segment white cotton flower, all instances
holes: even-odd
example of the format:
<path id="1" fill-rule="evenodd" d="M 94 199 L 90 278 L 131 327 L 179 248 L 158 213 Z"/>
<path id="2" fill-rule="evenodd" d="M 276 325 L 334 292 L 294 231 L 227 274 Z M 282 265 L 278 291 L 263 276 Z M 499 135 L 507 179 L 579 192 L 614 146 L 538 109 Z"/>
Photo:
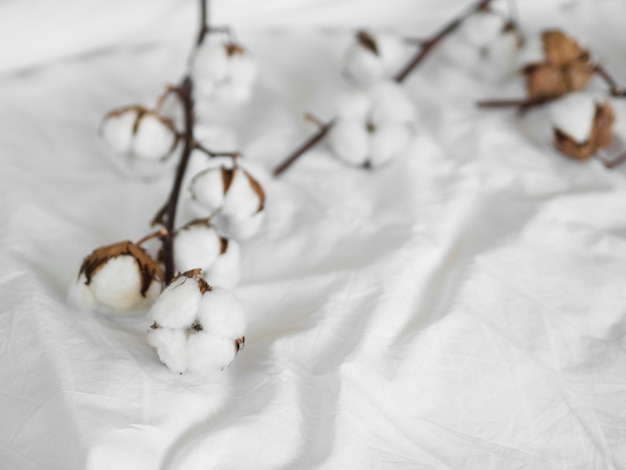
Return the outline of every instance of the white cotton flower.
<path id="1" fill-rule="evenodd" d="M 211 285 L 232 288 L 238 284 L 240 276 L 240 248 L 237 242 L 220 236 L 215 227 L 207 220 L 199 220 L 190 223 L 177 231 L 174 237 L 174 257 L 176 271 L 183 272 L 193 269 L 201 269 L 201 276 Z"/>
<path id="2" fill-rule="evenodd" d="M 139 161 L 154 162 L 166 159 L 174 150 L 178 142 L 178 138 L 173 122 L 169 119 L 140 106 L 131 106 L 112 111 L 105 116 L 101 125 L 99 133 L 103 140 L 108 143 L 110 147 L 118 153 L 125 154 L 131 159 Z"/>
<path id="3" fill-rule="evenodd" d="M 349 76 L 360 84 L 367 85 L 383 79 L 389 79 L 399 70 L 407 53 L 407 47 L 402 38 L 392 33 L 380 32 L 358 31 L 355 40 L 348 49 L 345 56 L 345 69 Z"/>
<path id="4" fill-rule="evenodd" d="M 557 129 L 566 134 L 579 144 L 586 142 L 589 138 L 592 131 L 594 117 L 596 110 L 596 104 L 601 104 L 601 102 L 597 102 L 592 94 L 581 92 L 576 93 L 571 93 L 549 105 L 549 113 L 552 126 Z"/>
<path id="5" fill-rule="evenodd" d="M 382 165 L 403 152 L 411 140 L 416 119 L 415 109 L 409 97 L 399 85 L 393 82 L 380 82 L 369 88 L 351 92 L 338 100 L 339 107 L 336 120 L 330 132 L 329 143 L 332 150 L 344 162 L 357 166 L 365 165 L 378 166 Z"/>
<path id="6" fill-rule="evenodd" d="M 203 374 L 222 369 L 230 364 L 245 342 L 244 334 L 246 325 L 244 308 L 231 292 L 220 288 L 211 288 L 199 274 L 199 269 L 181 274 L 165 289 L 155 304 L 151 314 L 154 321 L 148 333 L 148 342 L 155 348 L 160 359 L 170 370 L 181 374 L 187 372 Z M 181 305 L 192 307 L 181 311 Z"/>
<path id="7" fill-rule="evenodd" d="M 215 229 L 208 223 L 202 222 L 186 226 L 176 232 L 174 239 L 174 262 L 177 271 L 183 272 L 200 267 L 203 271 L 210 268 L 219 256 L 222 248 L 222 239 Z"/>
<path id="8" fill-rule="evenodd" d="M 454 62 L 483 78 L 499 81 L 513 75 L 516 70 L 517 57 L 521 43 L 519 33 L 513 24 L 493 12 L 481 11 L 475 13 L 466 19 L 453 34 L 446 38 L 442 48 L 444 55 Z"/>
<path id="9" fill-rule="evenodd" d="M 247 240 L 256 234 L 262 225 L 265 217 L 265 212 L 261 210 L 249 217 L 237 218 L 218 212 L 215 217 L 215 224 L 220 234 L 227 238 L 237 240 Z"/>
<path id="10" fill-rule="evenodd" d="M 162 327 L 173 328 L 183 328 L 193 323 L 198 311 L 202 297 L 196 281 L 185 276 L 181 276 L 168 285 L 168 295 L 161 295 L 155 302 L 150 313 L 153 320 Z"/>
<path id="11" fill-rule="evenodd" d="M 212 214 L 212 219 L 220 234 L 227 238 L 243 239 L 252 236 L 258 229 L 262 222 L 265 204 L 265 193 L 258 180 L 251 175 L 249 171 L 241 167 L 231 160 L 218 166 L 209 168 L 194 176 L 190 184 L 190 190 L 193 200 Z"/>
<path id="12" fill-rule="evenodd" d="M 248 99 L 257 77 L 257 66 L 255 61 L 245 49 L 239 45 L 231 42 L 224 42 L 220 37 L 210 37 L 197 49 L 193 64 L 193 76 L 197 95 L 203 98 L 231 102 L 242 102 Z"/>
<path id="13" fill-rule="evenodd" d="M 241 251 L 239 243 L 232 239 L 222 239 L 222 251 L 208 270 L 203 271 L 203 276 L 208 283 L 213 286 L 217 286 L 225 288 L 233 288 L 240 282 Z"/>
<path id="14" fill-rule="evenodd" d="M 150 307 L 161 291 L 163 279 L 163 273 L 160 266 L 139 246 L 129 241 L 125 241 L 96 249 L 83 261 L 76 283 L 70 287 L 69 300 L 80 307 L 98 311 L 104 313 L 125 313 L 142 311 Z"/>

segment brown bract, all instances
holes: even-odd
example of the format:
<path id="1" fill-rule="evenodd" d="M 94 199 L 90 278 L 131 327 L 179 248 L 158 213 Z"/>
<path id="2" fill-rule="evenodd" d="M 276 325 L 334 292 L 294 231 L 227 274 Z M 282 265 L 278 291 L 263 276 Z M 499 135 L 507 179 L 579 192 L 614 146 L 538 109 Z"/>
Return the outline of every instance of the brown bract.
<path id="1" fill-rule="evenodd" d="M 194 279 L 198 284 L 201 294 L 205 294 L 205 293 L 213 290 L 212 286 L 209 285 L 201 276 L 202 271 L 199 267 L 195 269 L 189 270 L 182 273 L 179 272 L 171 281 L 172 283 L 181 277 L 186 277 L 190 279 Z"/>
<path id="2" fill-rule="evenodd" d="M 264 208 L 266 197 L 263 189 L 259 182 L 254 178 L 246 171 L 241 168 L 230 168 L 221 167 L 223 187 L 224 194 L 226 194 L 230 187 L 232 183 L 234 176 L 234 172 L 238 169 L 245 175 L 248 180 L 251 187 L 258 197 L 259 199 L 259 204 L 257 212 L 261 212 Z"/>
<path id="3" fill-rule="evenodd" d="M 371 52 L 375 55 L 379 55 L 378 47 L 376 41 L 372 35 L 368 32 L 363 30 L 357 31 L 357 41 L 362 47 Z"/>
<path id="4" fill-rule="evenodd" d="M 596 153 L 599 149 L 608 147 L 611 144 L 613 135 L 612 129 L 615 119 L 613 108 L 608 102 L 601 104 L 596 103 L 591 132 L 587 141 L 581 143 L 577 142 L 568 134 L 557 128 L 554 129 L 554 144 L 557 149 L 563 153 L 571 157 L 582 160 L 589 158 Z"/>
<path id="5" fill-rule="evenodd" d="M 224 45 L 226 52 L 229 57 L 231 57 L 235 55 L 241 55 L 245 54 L 245 50 L 241 45 L 234 43 L 229 43 Z"/>
<path id="6" fill-rule="evenodd" d="M 138 245 L 130 241 L 124 241 L 105 246 L 98 248 L 85 258 L 79 270 L 79 276 L 84 273 L 86 278 L 85 284 L 89 285 L 92 279 L 93 275 L 109 261 L 113 258 L 121 256 L 129 256 L 133 257 L 138 267 L 142 281 L 141 294 L 144 298 L 152 282 L 155 281 L 162 283 L 164 279 L 163 271 L 160 265 L 154 260 Z"/>
<path id="7" fill-rule="evenodd" d="M 535 99 L 549 99 L 556 98 L 568 92 L 580 90 L 585 87 L 594 72 L 594 67 L 591 62 L 589 52 L 583 48 L 575 41 L 557 29 L 543 32 L 542 39 L 545 61 L 528 65 L 522 71 L 526 79 L 526 86 L 529 97 Z"/>

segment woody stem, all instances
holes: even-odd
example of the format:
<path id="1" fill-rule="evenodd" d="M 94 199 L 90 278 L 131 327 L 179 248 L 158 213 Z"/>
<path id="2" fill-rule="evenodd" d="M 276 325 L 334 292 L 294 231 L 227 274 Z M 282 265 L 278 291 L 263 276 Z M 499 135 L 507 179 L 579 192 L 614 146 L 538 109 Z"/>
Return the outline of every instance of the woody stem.
<path id="1" fill-rule="evenodd" d="M 167 283 L 175 276 L 174 267 L 173 234 L 174 230 L 179 196 L 182 184 L 191 153 L 193 149 L 193 109 L 192 90 L 193 86 L 191 76 L 186 76 L 179 88 L 184 110 L 185 133 L 184 146 L 177 168 L 173 185 L 166 206 L 164 213 L 166 233 L 161 237 L 163 250 L 163 260 L 165 268 L 165 279 Z"/>
<path id="2" fill-rule="evenodd" d="M 464 13 L 447 24 L 440 30 L 431 37 L 426 39 L 420 43 L 420 48 L 413 58 L 392 78 L 398 83 L 402 83 L 407 77 L 411 73 L 417 68 L 433 49 L 446 37 L 453 32 L 470 16 L 478 11 L 486 9 L 492 0 L 480 0 Z M 326 123 L 320 122 L 318 131 L 307 139 L 305 142 L 298 147 L 281 163 L 274 169 L 273 174 L 276 178 L 284 172 L 305 153 L 321 141 L 322 141 L 335 124 L 335 120 L 333 119 Z"/>
<path id="3" fill-rule="evenodd" d="M 611 95 L 615 97 L 626 97 L 626 90 L 621 86 L 615 80 L 602 65 L 596 64 L 594 67 L 594 72 L 598 74 L 607 84 L 610 88 Z"/>

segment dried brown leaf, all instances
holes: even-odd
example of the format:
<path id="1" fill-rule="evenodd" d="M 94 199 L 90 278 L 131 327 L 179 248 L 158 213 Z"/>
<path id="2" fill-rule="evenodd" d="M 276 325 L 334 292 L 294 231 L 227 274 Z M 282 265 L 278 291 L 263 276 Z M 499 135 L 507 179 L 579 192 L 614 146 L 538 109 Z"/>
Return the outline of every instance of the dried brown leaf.
<path id="1" fill-rule="evenodd" d="M 596 151 L 601 148 L 605 148 L 611 145 L 613 137 L 613 125 L 615 121 L 615 116 L 613 108 L 607 100 L 606 102 L 601 105 L 596 103 L 596 106 L 590 139 Z"/>
<path id="2" fill-rule="evenodd" d="M 565 66 L 571 62 L 578 59 L 588 53 L 576 41 L 569 37 L 559 30 L 550 30 L 543 33 L 542 38 L 544 53 L 548 62 L 549 63 L 558 67 Z"/>
<path id="3" fill-rule="evenodd" d="M 356 37 L 358 42 L 362 47 L 371 52 L 375 55 L 379 55 L 378 47 L 376 41 L 372 35 L 368 32 L 364 30 L 357 31 Z"/>
<path id="4" fill-rule="evenodd" d="M 554 98 L 563 95 L 569 91 L 568 81 L 561 68 L 548 64 L 534 64 L 524 68 L 523 73 L 526 78 L 526 87 L 529 98 L 533 99 Z"/>
<path id="5" fill-rule="evenodd" d="M 249 182 L 253 190 L 257 195 L 259 199 L 259 204 L 257 212 L 261 212 L 264 208 L 266 198 L 265 193 L 260 183 L 247 172 L 244 171 L 244 173 L 248 179 Z"/>
<path id="6" fill-rule="evenodd" d="M 568 85 L 569 91 L 578 91 L 584 88 L 594 74 L 594 67 L 586 56 L 572 62 L 565 67 L 564 71 Z"/>

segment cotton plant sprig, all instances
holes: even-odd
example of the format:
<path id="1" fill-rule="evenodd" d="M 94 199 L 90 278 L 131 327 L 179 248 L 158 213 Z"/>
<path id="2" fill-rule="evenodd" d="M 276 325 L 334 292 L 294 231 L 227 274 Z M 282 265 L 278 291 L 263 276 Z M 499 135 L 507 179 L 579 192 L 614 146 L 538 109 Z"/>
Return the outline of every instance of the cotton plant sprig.
<path id="1" fill-rule="evenodd" d="M 341 158 L 347 162 L 368 167 L 385 162 L 397 152 L 398 143 L 406 140 L 406 131 L 412 128 L 412 118 L 404 121 L 401 114 L 393 115 L 382 125 L 373 118 L 373 110 L 387 99 L 381 99 L 379 90 L 374 86 L 369 88 L 367 99 L 353 98 L 343 99 L 344 108 L 339 110 L 336 117 L 326 122 L 315 120 L 318 130 L 299 146 L 284 160 L 274 168 L 273 174 L 276 178 L 281 175 L 309 150 L 333 133 L 331 148 Z M 473 15 L 488 9 L 493 0 L 481 0 L 430 37 L 418 42 L 420 48 L 399 70 L 394 68 L 399 60 L 402 43 L 402 38 L 362 31 L 357 32 L 355 45 L 347 52 L 347 75 L 360 82 L 368 85 L 386 79 L 390 82 L 395 82 L 396 87 L 404 81 L 442 41 L 461 27 L 465 21 Z M 394 90 L 389 96 L 403 93 Z M 394 85 L 388 84 L 386 90 L 393 89 Z M 396 125 L 386 126 L 392 121 Z M 332 131 L 337 127 L 340 131 Z M 377 150 L 383 146 L 382 152 Z"/>
<path id="2" fill-rule="evenodd" d="M 560 30 L 549 30 L 542 33 L 540 40 L 528 49 L 526 62 L 520 70 L 525 82 L 527 97 L 520 99 L 503 99 L 478 101 L 477 106 L 484 109 L 513 108 L 522 113 L 537 106 L 549 105 L 554 147 L 565 155 L 581 161 L 593 157 L 599 158 L 607 168 L 612 168 L 626 161 L 626 152 L 611 161 L 598 157 L 599 150 L 609 147 L 613 140 L 614 111 L 608 100 L 601 100 L 589 93 L 582 92 L 595 74 L 609 85 L 608 95 L 612 97 L 626 97 L 626 90 L 620 86 L 602 65 L 593 61 L 590 51 Z"/>
<path id="3" fill-rule="evenodd" d="M 195 138 L 195 104 L 198 99 L 223 100 L 229 96 L 238 103 L 247 98 L 256 74 L 256 67 L 244 47 L 229 38 L 209 42 L 212 31 L 207 22 L 208 0 L 201 0 L 201 25 L 192 53 L 188 71 L 178 86 L 168 86 L 153 108 L 137 104 L 107 112 L 99 131 L 100 136 L 131 165 L 157 165 L 179 154 L 171 190 L 165 203 L 151 222 L 162 227 L 136 242 L 123 241 L 95 249 L 82 263 L 75 283 L 70 289 L 69 299 L 83 308 L 110 314 L 124 314 L 151 310 L 152 324 L 148 339 L 165 365 L 173 371 L 202 373 L 226 367 L 244 345 L 245 312 L 232 293 L 223 287 L 232 287 L 238 282 L 240 254 L 238 240 L 251 236 L 258 230 L 264 214 L 265 193 L 258 180 L 239 163 L 239 152 L 214 152 Z M 190 160 L 196 154 L 219 161 L 220 181 L 208 169 L 192 178 L 191 190 L 198 201 L 204 204 L 206 217 L 177 226 L 177 211 Z M 144 244 L 156 238 L 161 242 L 158 256 L 150 253 Z"/>

